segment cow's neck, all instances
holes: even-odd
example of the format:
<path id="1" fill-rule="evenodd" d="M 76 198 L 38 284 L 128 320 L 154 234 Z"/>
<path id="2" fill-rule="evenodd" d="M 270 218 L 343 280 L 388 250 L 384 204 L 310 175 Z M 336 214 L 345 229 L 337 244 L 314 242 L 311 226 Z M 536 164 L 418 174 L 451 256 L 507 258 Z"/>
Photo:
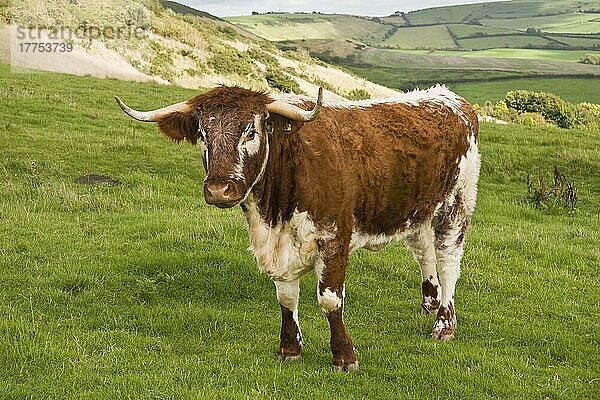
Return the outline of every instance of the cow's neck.
<path id="1" fill-rule="evenodd" d="M 297 135 L 295 131 L 285 132 L 275 129 L 269 138 L 269 156 L 263 177 L 253 188 L 250 201 L 256 202 L 261 216 L 264 221 L 272 226 L 276 225 L 280 221 L 286 221 L 290 218 L 297 206 L 295 175 L 295 169 L 297 162 Z"/>

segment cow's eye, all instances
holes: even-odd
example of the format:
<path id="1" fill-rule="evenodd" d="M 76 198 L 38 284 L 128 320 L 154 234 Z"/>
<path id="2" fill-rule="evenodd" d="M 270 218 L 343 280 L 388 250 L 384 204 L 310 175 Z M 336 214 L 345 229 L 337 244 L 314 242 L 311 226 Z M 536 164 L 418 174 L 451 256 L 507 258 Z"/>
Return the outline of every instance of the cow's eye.
<path id="1" fill-rule="evenodd" d="M 251 141 L 254 140 L 255 136 L 255 131 L 251 131 L 253 130 L 249 131 L 247 135 L 246 134 L 246 139 L 247 141 Z"/>

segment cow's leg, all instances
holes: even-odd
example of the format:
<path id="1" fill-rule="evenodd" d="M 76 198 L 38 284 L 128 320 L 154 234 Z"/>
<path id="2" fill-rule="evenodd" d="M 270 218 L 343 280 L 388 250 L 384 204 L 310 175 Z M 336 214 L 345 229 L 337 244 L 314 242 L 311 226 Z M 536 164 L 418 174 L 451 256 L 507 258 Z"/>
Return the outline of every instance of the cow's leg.
<path id="1" fill-rule="evenodd" d="M 317 296 L 319 305 L 326 316 L 330 327 L 330 345 L 333 357 L 333 367 L 338 370 L 347 371 L 353 371 L 358 369 L 358 362 L 355 355 L 355 350 L 351 339 L 345 327 L 343 320 L 343 312 L 345 296 L 344 280 L 348 259 L 348 243 L 341 244 L 338 238 L 321 243 L 320 254 L 315 266 L 318 280 L 317 285 Z"/>
<path id="2" fill-rule="evenodd" d="M 454 305 L 455 286 L 460 274 L 460 265 L 463 253 L 466 230 L 470 222 L 471 211 L 465 206 L 463 194 L 458 190 L 451 204 L 445 204 L 441 212 L 434 221 L 435 235 L 435 246 L 438 265 L 439 278 L 441 289 L 441 302 L 432 333 L 434 338 L 446 341 L 453 339 L 457 323 Z"/>
<path id="3" fill-rule="evenodd" d="M 280 305 L 282 316 L 280 336 L 280 344 L 277 356 L 280 361 L 293 361 L 301 358 L 302 338 L 298 318 L 299 283 L 299 279 L 291 282 L 275 281 L 277 299 Z"/>
<path id="4" fill-rule="evenodd" d="M 422 280 L 422 295 L 421 312 L 424 314 L 436 314 L 439 308 L 441 296 L 436 267 L 436 256 L 434 242 L 434 231 L 429 223 L 406 239 L 407 244 L 421 268 Z"/>

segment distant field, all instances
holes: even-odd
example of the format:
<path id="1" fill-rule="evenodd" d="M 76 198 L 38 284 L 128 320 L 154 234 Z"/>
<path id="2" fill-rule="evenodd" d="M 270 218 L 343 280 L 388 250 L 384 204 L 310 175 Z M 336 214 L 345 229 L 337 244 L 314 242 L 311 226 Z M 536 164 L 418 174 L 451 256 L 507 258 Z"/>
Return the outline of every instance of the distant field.
<path id="1" fill-rule="evenodd" d="M 433 24 L 441 24 L 449 22 L 462 22 L 473 14 L 474 10 L 480 9 L 480 5 L 457 5 L 459 6 L 430 8 L 406 14 L 406 18 L 412 25 Z"/>
<path id="2" fill-rule="evenodd" d="M 578 37 L 556 37 L 556 40 L 562 43 L 573 46 L 578 46 L 593 47 L 596 49 L 600 50 L 600 37 L 595 36 L 590 38 Z"/>
<path id="3" fill-rule="evenodd" d="M 598 79 L 574 78 L 543 78 L 541 79 L 530 78 L 526 79 L 506 80 L 492 82 L 487 82 L 460 84 L 450 84 L 451 88 L 471 102 L 482 104 L 486 101 L 490 101 L 495 102 L 505 97 L 506 92 L 513 90 L 527 90 L 547 92 L 553 93 L 560 96 L 568 101 L 577 103 L 582 102 L 590 102 L 600 104 L 600 96 L 599 83 Z"/>
<path id="4" fill-rule="evenodd" d="M 453 6 L 431 8 L 408 13 L 406 17 L 413 25 L 424 24 L 432 24 L 473 21 L 478 21 L 484 19 L 516 19 L 547 15 L 574 13 L 582 9 L 598 9 L 600 6 L 600 0 L 513 0 L 510 1 Z"/>
<path id="5" fill-rule="evenodd" d="M 509 36 L 497 36 L 461 39 L 457 41 L 462 49 L 472 49 L 477 50 L 482 49 L 505 48 L 524 48 L 532 46 L 540 46 L 538 47 L 546 46 L 551 43 L 551 41 L 542 37 L 536 36 L 518 35 L 520 36 L 513 35 Z"/>
<path id="6" fill-rule="evenodd" d="M 600 32 L 599 14 L 581 13 L 577 13 L 543 16 L 526 18 L 486 19 L 479 20 L 485 26 L 495 27 L 525 31 L 528 28 L 533 28 L 540 29 L 545 32 L 593 33 Z M 571 27 L 567 30 L 561 30 L 561 27 Z"/>
<path id="7" fill-rule="evenodd" d="M 463 38 L 468 37 L 471 35 L 493 35 L 497 34 L 518 33 L 518 31 L 499 27 L 491 27 L 469 24 L 447 24 L 448 29 L 458 38 Z"/>
<path id="8" fill-rule="evenodd" d="M 279 41 L 313 39 L 354 39 L 378 41 L 383 40 L 385 33 L 389 31 L 392 27 L 366 19 L 345 15 L 303 14 L 269 14 L 265 15 L 258 15 L 226 18 L 228 21 L 244 28 L 255 34 L 271 41 Z"/>
<path id="9" fill-rule="evenodd" d="M 456 48 L 456 44 L 450 35 L 447 29 L 444 25 L 437 25 L 435 26 L 413 27 L 406 27 L 400 28 L 388 39 L 381 43 L 381 45 L 405 49 L 424 48 L 441 49 Z"/>
<path id="10" fill-rule="evenodd" d="M 530 59 L 451 56 L 451 52 L 444 52 L 440 55 L 436 52 L 430 53 L 398 50 L 370 49 L 361 53 L 360 61 L 373 65 L 384 67 L 403 67 L 439 69 L 476 69 L 520 71 L 544 74 L 595 74 L 600 76 L 600 67 L 550 59 Z"/>
<path id="11" fill-rule="evenodd" d="M 441 51 L 419 50 L 402 50 L 405 52 L 414 52 L 414 54 L 421 54 L 445 56 L 456 57 L 474 57 L 497 58 L 515 58 L 522 59 L 545 60 L 565 61 L 576 62 L 587 54 L 600 54 L 600 52 L 596 52 L 583 50 L 576 51 L 570 50 L 554 50 L 532 49 L 515 49 L 497 48 L 495 49 L 473 51 Z"/>

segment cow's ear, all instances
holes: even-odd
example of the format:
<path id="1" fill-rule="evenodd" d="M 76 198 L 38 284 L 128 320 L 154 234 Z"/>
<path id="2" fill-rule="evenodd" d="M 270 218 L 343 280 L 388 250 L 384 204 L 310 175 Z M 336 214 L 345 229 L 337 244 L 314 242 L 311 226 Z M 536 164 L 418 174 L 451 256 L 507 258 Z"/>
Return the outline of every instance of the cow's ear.
<path id="1" fill-rule="evenodd" d="M 158 119 L 158 127 L 166 136 L 174 141 L 179 142 L 184 139 L 193 144 L 197 142 L 199 135 L 198 131 L 199 127 L 198 119 L 193 115 L 189 113 L 174 112 Z"/>

